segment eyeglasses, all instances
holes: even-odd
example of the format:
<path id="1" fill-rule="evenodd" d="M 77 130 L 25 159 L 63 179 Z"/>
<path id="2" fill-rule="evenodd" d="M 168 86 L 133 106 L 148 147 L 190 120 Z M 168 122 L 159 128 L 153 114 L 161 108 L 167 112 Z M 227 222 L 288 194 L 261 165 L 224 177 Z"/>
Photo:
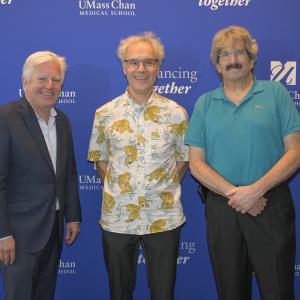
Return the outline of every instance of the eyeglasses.
<path id="1" fill-rule="evenodd" d="M 220 53 L 219 58 L 224 61 L 228 61 L 231 57 L 232 56 L 234 56 L 236 58 L 240 58 L 245 57 L 248 52 L 244 49 L 238 49 L 232 52 L 228 51 L 224 51 Z"/>
<path id="2" fill-rule="evenodd" d="M 124 60 L 128 67 L 134 70 L 138 68 L 142 62 L 144 68 L 146 69 L 150 69 L 155 67 L 158 64 L 159 60 L 157 59 L 146 59 L 142 60 L 136 59 L 128 59 Z"/>

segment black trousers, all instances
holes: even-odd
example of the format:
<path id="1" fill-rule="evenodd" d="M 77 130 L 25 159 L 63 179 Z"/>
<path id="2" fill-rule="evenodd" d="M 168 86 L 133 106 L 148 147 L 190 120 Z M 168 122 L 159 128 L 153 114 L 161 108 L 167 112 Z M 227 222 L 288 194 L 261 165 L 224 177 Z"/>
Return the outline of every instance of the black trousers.
<path id="1" fill-rule="evenodd" d="M 226 300 L 251 300 L 251 293 L 252 271 L 256 275 L 262 299 L 267 300 L 294 300 L 294 294 L 295 237 L 295 211 L 288 185 L 284 183 L 268 192 L 265 196 L 268 200 L 267 208 L 258 216 L 254 218 L 248 214 L 244 215 L 237 212 L 227 204 L 228 199 L 216 194 L 209 192 L 207 196 L 206 208 L 207 222 L 207 238 L 219 299 Z"/>
<path id="2" fill-rule="evenodd" d="M 172 300 L 174 297 L 174 291 L 176 276 L 177 259 L 178 255 L 180 238 L 181 226 L 176 229 L 164 232 L 144 235 L 137 235 L 113 233 L 103 230 L 103 242 L 104 256 L 109 278 L 110 296 L 111 300 L 133 300 L 133 291 L 135 287 L 138 254 L 140 245 L 143 247 L 145 256 L 147 271 L 148 285 L 150 289 L 152 300 Z"/>
<path id="3" fill-rule="evenodd" d="M 1 273 L 3 278 L 4 286 L 4 300 L 50 300 L 54 299 L 55 288 L 57 275 L 57 270 L 61 251 L 61 247 L 59 239 L 58 224 L 58 213 L 57 211 L 55 221 L 51 235 L 45 247 L 40 251 L 36 253 L 27 253 L 19 249 L 17 240 L 16 243 L 16 260 L 14 264 L 7 266 L 0 264 Z"/>

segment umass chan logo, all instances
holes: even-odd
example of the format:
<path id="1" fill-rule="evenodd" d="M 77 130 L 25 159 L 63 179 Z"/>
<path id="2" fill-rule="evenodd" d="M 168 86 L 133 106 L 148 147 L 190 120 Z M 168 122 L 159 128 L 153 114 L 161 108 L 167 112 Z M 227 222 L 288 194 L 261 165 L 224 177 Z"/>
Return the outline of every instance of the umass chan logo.
<path id="1" fill-rule="evenodd" d="M 77 98 L 76 91 L 74 90 L 65 90 L 61 91 L 60 95 L 57 101 L 57 104 L 74 104 L 77 102 Z M 20 97 L 22 97 L 24 96 L 24 92 L 23 89 L 19 88 L 19 92 L 18 93 Z"/>
<path id="2" fill-rule="evenodd" d="M 101 2 L 94 0 L 79 0 L 78 3 L 80 11 L 79 10 L 79 15 L 82 16 L 135 16 L 136 5 L 137 4 L 133 2 L 128 0 L 113 0 L 109 1 Z"/>
<path id="3" fill-rule="evenodd" d="M 294 102 L 294 104 L 298 107 L 300 107 L 300 91 L 295 89 L 296 83 L 296 73 L 297 65 L 296 61 L 287 61 L 283 63 L 280 61 L 271 61 L 271 67 L 270 65 L 271 73 L 270 79 L 274 81 L 280 81 L 281 83 L 286 85 L 289 93 Z"/>
<path id="4" fill-rule="evenodd" d="M 102 191 L 103 187 L 100 178 L 96 175 L 81 174 L 78 176 L 79 186 L 79 190 L 82 191 Z"/>
<path id="5" fill-rule="evenodd" d="M 271 73 L 270 79 L 274 81 L 281 81 L 283 84 L 292 86 L 296 85 L 296 61 L 287 61 L 283 63 L 280 61 L 271 61 L 271 67 L 270 65 Z"/>
<path id="6" fill-rule="evenodd" d="M 65 261 L 61 259 L 60 260 L 58 266 L 58 275 L 72 275 L 76 274 L 76 261 Z"/>

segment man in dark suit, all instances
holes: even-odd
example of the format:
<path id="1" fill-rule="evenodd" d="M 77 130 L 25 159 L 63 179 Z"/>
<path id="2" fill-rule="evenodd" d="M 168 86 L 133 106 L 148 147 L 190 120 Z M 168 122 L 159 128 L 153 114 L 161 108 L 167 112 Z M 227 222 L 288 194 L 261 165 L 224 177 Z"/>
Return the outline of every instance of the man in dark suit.
<path id="1" fill-rule="evenodd" d="M 66 68 L 65 59 L 49 51 L 40 51 L 29 56 L 24 64 L 22 79 L 25 96 L 19 100 L 0 107 L 0 268 L 4 284 L 5 300 L 42 300 L 53 299 L 59 260 L 63 243 L 63 231 L 64 217 L 66 220 L 66 244 L 71 245 L 78 235 L 81 216 L 77 182 L 77 174 L 74 156 L 70 123 L 66 115 L 54 107 L 60 94 Z"/>

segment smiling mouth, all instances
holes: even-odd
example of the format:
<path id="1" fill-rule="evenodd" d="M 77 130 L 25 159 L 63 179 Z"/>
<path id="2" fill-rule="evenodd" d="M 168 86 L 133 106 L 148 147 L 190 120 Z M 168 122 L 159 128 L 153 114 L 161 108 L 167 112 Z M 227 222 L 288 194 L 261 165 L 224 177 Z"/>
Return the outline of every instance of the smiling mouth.
<path id="1" fill-rule="evenodd" d="M 147 78 L 135 78 L 135 80 L 141 81 L 145 81 L 149 79 Z"/>
<path id="2" fill-rule="evenodd" d="M 40 93 L 44 96 L 52 96 L 55 94 L 52 92 L 42 92 Z"/>

